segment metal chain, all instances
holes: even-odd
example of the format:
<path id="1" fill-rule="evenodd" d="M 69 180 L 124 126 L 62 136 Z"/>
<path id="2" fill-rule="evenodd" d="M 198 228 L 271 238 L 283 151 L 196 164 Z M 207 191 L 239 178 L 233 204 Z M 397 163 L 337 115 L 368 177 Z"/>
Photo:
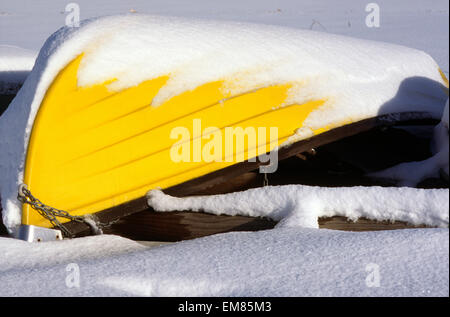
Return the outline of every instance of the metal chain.
<path id="1" fill-rule="evenodd" d="M 57 218 L 57 217 L 69 219 L 69 220 L 73 221 L 86 223 L 88 226 L 92 228 L 92 224 L 87 222 L 82 216 L 72 216 L 66 211 L 54 208 L 44 204 L 38 199 L 32 195 L 25 184 L 19 185 L 18 195 L 17 199 L 24 204 L 28 204 L 42 216 L 48 220 L 54 227 L 58 227 L 62 232 L 65 236 L 71 238 L 76 236 L 66 228 Z"/>
<path id="2" fill-rule="evenodd" d="M 268 173 L 264 173 L 264 176 L 263 187 L 265 187 L 269 185 L 269 182 L 267 174 Z"/>

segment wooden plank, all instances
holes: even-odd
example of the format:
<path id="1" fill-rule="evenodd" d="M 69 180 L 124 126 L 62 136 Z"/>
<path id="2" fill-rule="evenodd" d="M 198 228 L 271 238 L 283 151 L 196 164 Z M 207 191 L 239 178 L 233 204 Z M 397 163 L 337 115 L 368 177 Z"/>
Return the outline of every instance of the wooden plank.
<path id="1" fill-rule="evenodd" d="M 286 159 L 308 151 L 319 146 L 323 145 L 379 127 L 387 127 L 395 125 L 424 125 L 437 124 L 436 120 L 432 118 L 430 114 L 425 112 L 408 112 L 385 115 L 360 121 L 328 131 L 308 139 L 302 140 L 291 145 L 283 148 L 278 153 L 278 159 L 281 161 Z M 215 186 L 222 186 L 231 180 L 235 179 L 244 174 L 257 170 L 262 163 L 258 161 L 254 162 L 245 161 L 194 179 L 188 181 L 178 185 L 165 189 L 164 192 L 173 196 L 181 197 L 203 193 L 212 193 Z M 106 223 L 115 222 L 122 218 L 148 209 L 145 196 L 140 198 L 112 208 L 96 213 L 95 215 L 100 223 Z M 82 236 L 90 234 L 90 229 L 85 223 L 70 222 L 65 225 L 69 230 L 78 236 Z"/>
<path id="2" fill-rule="evenodd" d="M 113 224 L 112 226 L 104 230 L 105 233 L 109 233 L 120 234 L 129 238 L 137 240 L 162 241 L 168 241 L 172 242 L 196 238 L 214 234 L 232 231 L 255 231 L 273 228 L 276 223 L 268 219 L 237 216 L 219 216 L 202 213 L 181 212 L 160 213 L 149 211 L 134 214 Z"/>
<path id="3" fill-rule="evenodd" d="M 105 233 L 119 234 L 135 240 L 164 241 L 168 241 L 173 242 L 233 231 L 257 231 L 275 228 L 276 222 L 267 218 L 236 216 L 215 215 L 203 213 L 191 212 L 163 212 L 165 213 L 154 212 L 150 210 L 134 214 L 117 222 L 110 227 L 104 230 Z M 398 222 L 376 221 L 362 218 L 355 222 L 350 221 L 343 217 L 331 217 L 329 218 L 319 218 L 319 228 L 326 229 L 350 231 L 360 231 L 391 230 L 413 228 L 423 228 L 426 226 L 415 226 L 402 222 Z"/>
<path id="4" fill-rule="evenodd" d="M 336 217 L 319 218 L 319 227 L 325 229 L 337 230 L 348 231 L 368 231 L 391 230 L 405 229 L 424 228 L 430 228 L 424 225 L 417 226 L 409 224 L 405 222 L 397 221 L 393 222 L 387 221 L 379 221 L 362 218 L 358 219 L 358 221 L 354 222 L 344 217 L 334 216 Z"/>

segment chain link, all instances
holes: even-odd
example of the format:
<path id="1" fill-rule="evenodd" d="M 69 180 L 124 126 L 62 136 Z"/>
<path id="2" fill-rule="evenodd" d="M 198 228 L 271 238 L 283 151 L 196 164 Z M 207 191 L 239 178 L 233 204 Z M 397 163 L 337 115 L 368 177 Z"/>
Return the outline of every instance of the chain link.
<path id="1" fill-rule="evenodd" d="M 25 184 L 19 185 L 18 196 L 18 200 L 24 204 L 28 204 L 42 216 L 46 219 L 55 227 L 59 228 L 66 237 L 72 238 L 76 235 L 69 230 L 59 221 L 57 217 L 61 218 L 65 218 L 77 222 L 81 222 L 85 223 L 92 228 L 92 223 L 90 222 L 88 223 L 83 216 L 72 216 L 66 211 L 54 208 L 44 204 L 38 199 L 32 195 Z"/>
<path id="2" fill-rule="evenodd" d="M 264 173 L 264 175 L 263 186 L 265 187 L 269 185 L 269 182 L 267 173 Z"/>

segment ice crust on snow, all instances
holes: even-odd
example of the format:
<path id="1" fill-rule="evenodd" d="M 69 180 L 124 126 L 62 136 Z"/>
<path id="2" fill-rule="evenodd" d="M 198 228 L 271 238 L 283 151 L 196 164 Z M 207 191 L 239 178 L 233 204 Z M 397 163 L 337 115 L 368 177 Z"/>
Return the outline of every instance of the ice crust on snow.
<path id="1" fill-rule="evenodd" d="M 268 217 L 279 222 L 277 227 L 285 227 L 298 226 L 312 228 L 318 228 L 318 217 L 343 216 L 356 221 L 360 217 L 376 220 L 403 221 L 416 225 L 423 224 L 440 227 L 448 227 L 449 217 L 449 189 L 417 189 L 413 188 L 364 187 L 360 186 L 354 187 L 333 188 L 298 185 L 285 185 L 283 186 L 267 186 L 228 194 L 205 196 L 198 196 L 179 198 L 166 195 L 160 190 L 153 190 L 148 193 L 148 203 L 154 210 L 162 212 L 179 211 L 201 211 L 214 214 L 239 215 L 258 217 Z"/>
<path id="2" fill-rule="evenodd" d="M 222 234 L 153 248 L 144 247 L 137 242 L 114 236 L 106 235 L 35 244 L 0 237 L 0 286 L 0 296 L 256 296 L 449 296 L 449 229 L 421 229 L 366 232 L 349 232 L 300 228 L 279 228 L 257 232 L 238 232 Z M 75 263 L 79 267 L 80 287 L 67 287 L 65 281 L 75 272 L 71 269 Z M 379 287 L 370 287 L 374 271 L 377 266 L 379 275 Z"/>
<path id="3" fill-rule="evenodd" d="M 62 28 L 47 40 L 40 52 L 33 70 L 14 100 L 0 119 L 0 147 L 5 150 L 0 151 L 0 192 L 2 199 L 3 221 L 10 230 L 20 223 L 20 207 L 16 199 L 17 186 L 22 182 L 25 154 L 34 119 L 45 93 L 58 72 L 79 54 L 84 53 L 78 76 L 78 85 L 83 86 L 101 83 L 112 78 L 118 78 L 108 87 L 114 91 L 133 86 L 142 81 L 170 74 L 170 79 L 153 100 L 152 106 L 156 106 L 181 92 L 215 80 L 226 80 L 225 89 L 234 94 L 275 84 L 289 83 L 293 84 L 287 103 L 302 103 L 316 99 L 325 99 L 326 103 L 306 119 L 303 129 L 310 130 L 343 122 L 355 121 L 381 114 L 408 111 L 427 111 L 437 118 L 441 117 L 446 95 L 442 88 L 444 83 L 438 71 L 438 66 L 430 56 L 421 51 L 391 44 L 355 39 L 332 34 L 273 26 L 242 23 L 140 15 L 133 14 L 100 18 L 82 22 L 81 28 Z"/>

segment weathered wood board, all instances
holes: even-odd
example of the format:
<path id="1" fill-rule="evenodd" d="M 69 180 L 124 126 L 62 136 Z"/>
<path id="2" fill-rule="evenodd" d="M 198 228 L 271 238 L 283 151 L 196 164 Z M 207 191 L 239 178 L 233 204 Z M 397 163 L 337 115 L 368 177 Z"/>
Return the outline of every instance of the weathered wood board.
<path id="1" fill-rule="evenodd" d="M 120 234 L 129 238 L 137 240 L 174 241 L 178 241 L 196 238 L 224 232 L 237 231 L 255 231 L 275 228 L 276 222 L 266 218 L 259 218 L 239 216 L 220 216 L 203 213 L 189 212 L 166 212 L 162 213 L 150 211 L 133 214 L 125 220 L 120 220 L 104 231 L 106 233 Z M 367 219 L 360 219 L 356 222 L 352 222 L 343 217 L 333 217 L 329 218 L 319 218 L 319 228 L 326 229 L 352 231 L 364 231 L 387 230 L 414 228 L 419 228 L 402 222 L 389 222 L 385 221 L 381 222 Z"/>

